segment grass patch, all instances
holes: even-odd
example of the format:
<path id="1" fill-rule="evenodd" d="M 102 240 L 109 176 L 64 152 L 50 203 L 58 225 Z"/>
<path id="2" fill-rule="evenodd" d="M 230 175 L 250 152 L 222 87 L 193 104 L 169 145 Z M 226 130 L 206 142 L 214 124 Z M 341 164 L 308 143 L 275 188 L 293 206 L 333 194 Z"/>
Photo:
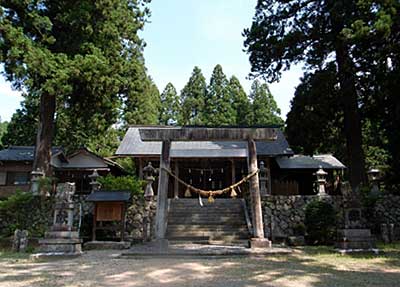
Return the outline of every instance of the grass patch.
<path id="1" fill-rule="evenodd" d="M 30 252 L 22 253 L 14 252 L 9 249 L 0 249 L 0 260 L 13 260 L 28 259 L 31 253 Z"/>

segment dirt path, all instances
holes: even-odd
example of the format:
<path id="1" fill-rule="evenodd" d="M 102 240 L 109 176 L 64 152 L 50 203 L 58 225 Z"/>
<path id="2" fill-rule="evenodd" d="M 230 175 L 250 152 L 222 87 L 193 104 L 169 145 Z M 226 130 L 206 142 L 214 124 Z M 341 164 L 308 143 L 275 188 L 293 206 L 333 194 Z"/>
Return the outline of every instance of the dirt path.
<path id="1" fill-rule="evenodd" d="M 341 256 L 333 254 L 309 255 L 302 253 L 297 253 L 290 255 L 279 255 L 261 258 L 236 257 L 219 259 L 202 258 L 120 259 L 116 258 L 117 251 L 91 251 L 79 258 L 68 260 L 62 260 L 43 262 L 34 262 L 24 259 L 0 258 L 0 287 L 39 286 L 53 287 L 64 286 L 94 286 L 98 287 L 109 286 L 139 287 L 150 286 L 221 286 L 225 287 L 246 286 L 280 286 L 285 287 L 322 286 L 326 287 L 333 286 L 400 286 L 400 260 L 398 256 L 385 256 L 368 258 Z"/>

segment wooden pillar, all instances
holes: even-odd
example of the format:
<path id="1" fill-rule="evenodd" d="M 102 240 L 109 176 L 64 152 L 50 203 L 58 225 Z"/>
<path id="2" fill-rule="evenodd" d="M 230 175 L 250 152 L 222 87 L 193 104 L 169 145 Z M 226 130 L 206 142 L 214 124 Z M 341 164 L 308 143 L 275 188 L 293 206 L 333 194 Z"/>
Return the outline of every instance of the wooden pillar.
<path id="1" fill-rule="evenodd" d="M 263 219 L 260 190 L 259 185 L 259 178 L 258 173 L 254 176 L 250 178 L 250 192 L 252 216 L 253 234 L 254 238 L 251 239 L 250 244 L 251 248 L 266 247 L 271 247 L 271 242 L 264 238 Z M 253 139 L 249 138 L 248 141 L 248 168 L 250 174 L 258 169 L 257 158 L 256 144 Z"/>
<path id="2" fill-rule="evenodd" d="M 266 162 L 267 164 L 266 169 L 267 167 L 267 186 L 268 184 L 267 189 L 268 187 L 267 193 L 270 195 L 272 195 L 272 189 L 271 172 L 271 160 L 269 157 Z"/>
<path id="3" fill-rule="evenodd" d="M 92 237 L 92 241 L 96 241 L 96 237 L 97 221 L 97 203 L 94 203 L 94 207 L 93 222 Z"/>
<path id="4" fill-rule="evenodd" d="M 179 198 L 179 182 L 175 177 L 174 186 L 174 198 L 177 199 Z M 178 161 L 175 161 L 174 169 L 174 173 L 178 178 L 179 176 L 179 168 Z"/>
<path id="5" fill-rule="evenodd" d="M 138 165 L 139 165 L 138 169 L 139 173 L 139 179 L 143 179 L 143 163 L 142 158 L 139 158 L 138 161 Z"/>
<path id="6" fill-rule="evenodd" d="M 157 201 L 156 221 L 155 232 L 156 241 L 160 241 L 160 248 L 166 247 L 168 243 L 165 238 L 166 234 L 167 221 L 168 211 L 168 190 L 169 174 L 163 169 L 170 169 L 170 152 L 171 142 L 168 140 L 164 140 L 162 143 L 162 152 L 160 158 L 160 171 L 158 188 Z"/>
<path id="7" fill-rule="evenodd" d="M 231 184 L 234 184 L 236 181 L 236 177 L 235 162 L 233 158 L 231 161 Z"/>

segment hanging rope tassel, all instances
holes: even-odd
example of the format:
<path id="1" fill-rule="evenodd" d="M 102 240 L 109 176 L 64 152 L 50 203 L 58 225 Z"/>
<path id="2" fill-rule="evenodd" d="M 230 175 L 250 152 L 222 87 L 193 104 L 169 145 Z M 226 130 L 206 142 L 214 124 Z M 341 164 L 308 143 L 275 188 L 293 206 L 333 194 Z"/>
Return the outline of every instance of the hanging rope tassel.
<path id="1" fill-rule="evenodd" d="M 202 199 L 200 193 L 198 195 L 199 204 L 202 208 L 203 206 L 203 204 Z"/>
<path id="2" fill-rule="evenodd" d="M 184 196 L 188 198 L 188 197 L 192 197 L 191 196 L 190 188 L 188 186 L 185 192 Z"/>
<path id="3" fill-rule="evenodd" d="M 214 203 L 215 200 L 214 199 L 211 193 L 208 198 L 208 202 L 210 203 Z"/>
<path id="4" fill-rule="evenodd" d="M 232 188 L 231 191 L 230 195 L 232 198 L 236 198 L 237 197 L 237 193 L 236 193 L 234 188 Z"/>

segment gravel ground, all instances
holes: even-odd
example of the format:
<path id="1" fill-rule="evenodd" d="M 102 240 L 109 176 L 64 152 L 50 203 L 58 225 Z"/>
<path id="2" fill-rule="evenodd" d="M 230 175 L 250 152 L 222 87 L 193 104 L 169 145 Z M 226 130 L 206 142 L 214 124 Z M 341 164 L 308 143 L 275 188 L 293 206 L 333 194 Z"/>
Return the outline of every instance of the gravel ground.
<path id="1" fill-rule="evenodd" d="M 164 258 L 126 259 L 116 258 L 121 253 L 117 251 L 89 251 L 81 257 L 67 260 L 57 260 L 42 262 L 33 262 L 25 258 L 18 258 L 0 254 L 0 287 L 39 286 L 53 287 L 64 286 L 94 286 L 98 287 L 109 286 L 147 286 L 222 286 L 226 287 L 243 286 L 274 286 L 287 287 L 318 286 L 322 287 L 339 286 L 400 286 L 400 258 L 399 254 L 380 256 L 342 256 L 325 252 L 321 253 L 297 251 L 289 255 L 274 255 L 255 258 L 243 257 L 219 258 Z"/>

